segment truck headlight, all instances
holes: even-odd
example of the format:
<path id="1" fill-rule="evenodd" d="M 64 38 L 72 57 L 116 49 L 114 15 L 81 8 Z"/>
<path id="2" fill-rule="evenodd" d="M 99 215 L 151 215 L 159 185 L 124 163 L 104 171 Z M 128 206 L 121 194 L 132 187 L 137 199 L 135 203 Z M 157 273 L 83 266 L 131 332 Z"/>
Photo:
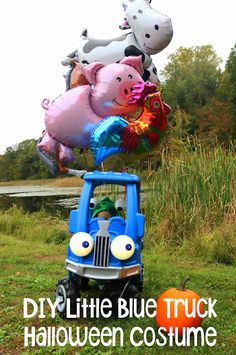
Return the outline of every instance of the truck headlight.
<path id="1" fill-rule="evenodd" d="M 83 232 L 79 232 L 75 234 L 74 234 L 71 239 L 69 244 L 70 246 L 71 251 L 76 255 L 81 257 L 86 256 L 91 252 L 94 246 L 94 242 L 92 237 L 87 233 Z"/>
<path id="2" fill-rule="evenodd" d="M 115 237 L 111 244 L 111 252 L 113 255 L 115 257 L 120 260 L 126 260 L 130 258 L 134 253 L 135 249 L 135 246 L 133 241 L 129 236 L 123 235 L 122 235 Z"/>

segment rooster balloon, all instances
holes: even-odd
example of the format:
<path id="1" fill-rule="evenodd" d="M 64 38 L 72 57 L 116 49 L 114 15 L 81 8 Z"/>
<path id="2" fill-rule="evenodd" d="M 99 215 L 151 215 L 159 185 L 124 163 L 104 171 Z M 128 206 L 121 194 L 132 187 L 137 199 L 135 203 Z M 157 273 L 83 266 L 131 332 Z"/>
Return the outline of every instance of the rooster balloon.
<path id="1" fill-rule="evenodd" d="M 146 83 L 140 82 L 134 86 L 129 103 L 132 105 L 142 106 L 142 111 L 137 119 L 133 122 L 129 122 L 120 116 L 109 116 L 100 122 L 95 129 L 91 137 L 91 148 L 96 164 L 100 164 L 104 160 L 111 155 L 119 153 L 124 153 L 129 154 L 130 159 L 132 155 L 132 160 L 138 157 L 146 155 L 155 149 L 160 143 L 164 137 L 167 127 L 167 116 L 171 111 L 170 107 L 164 102 L 161 99 L 160 91 L 156 91 L 156 85 L 152 83 Z"/>

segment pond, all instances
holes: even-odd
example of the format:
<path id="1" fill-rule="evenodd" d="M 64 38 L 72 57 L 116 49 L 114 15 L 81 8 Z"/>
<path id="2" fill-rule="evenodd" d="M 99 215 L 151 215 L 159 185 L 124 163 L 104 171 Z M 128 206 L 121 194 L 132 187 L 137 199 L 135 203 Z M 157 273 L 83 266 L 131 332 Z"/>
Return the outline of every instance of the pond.
<path id="1" fill-rule="evenodd" d="M 74 208 L 78 206 L 79 197 L 81 192 L 81 187 L 68 187 L 62 188 L 39 186 L 2 186 L 0 189 L 0 209 L 8 209 L 14 205 L 22 208 L 26 212 L 35 212 L 41 210 L 42 208 L 51 215 L 61 214 L 63 216 L 68 217 L 69 211 Z"/>
<path id="2" fill-rule="evenodd" d="M 77 208 L 82 188 L 83 187 L 63 187 L 31 186 L 0 186 L 0 209 L 5 210 L 10 208 L 14 205 L 21 208 L 26 212 L 35 212 L 39 211 L 43 208 L 46 212 L 52 216 L 59 215 L 67 219 L 71 210 Z M 113 194 L 113 200 L 115 196 L 120 195 L 124 196 L 124 188 L 118 187 L 115 188 L 110 185 L 106 185 L 106 187 L 98 187 L 96 195 L 109 195 Z M 141 202 L 147 194 L 147 190 L 143 189 L 141 192 Z"/>

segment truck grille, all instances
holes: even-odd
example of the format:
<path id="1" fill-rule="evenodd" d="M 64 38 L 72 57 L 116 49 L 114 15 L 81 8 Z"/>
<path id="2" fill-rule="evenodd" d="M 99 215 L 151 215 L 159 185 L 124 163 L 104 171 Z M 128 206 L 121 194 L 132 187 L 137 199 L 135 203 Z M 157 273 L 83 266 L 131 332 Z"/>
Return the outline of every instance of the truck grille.
<path id="1" fill-rule="evenodd" d="M 94 262 L 93 260 L 94 266 L 107 267 L 109 263 L 110 243 L 110 235 L 108 231 L 109 221 L 104 221 L 100 220 L 99 222 L 98 220 L 99 230 L 95 237 Z"/>
<path id="2" fill-rule="evenodd" d="M 103 236 L 97 235 L 96 238 L 95 242 L 94 261 L 94 266 L 107 267 L 109 263 L 110 243 L 110 236 Z"/>

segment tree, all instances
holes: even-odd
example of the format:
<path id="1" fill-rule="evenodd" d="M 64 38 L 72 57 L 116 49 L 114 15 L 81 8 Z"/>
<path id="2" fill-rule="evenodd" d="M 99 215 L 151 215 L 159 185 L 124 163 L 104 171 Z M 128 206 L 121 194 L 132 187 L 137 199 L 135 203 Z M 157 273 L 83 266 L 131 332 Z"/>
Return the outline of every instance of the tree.
<path id="1" fill-rule="evenodd" d="M 51 177 L 50 173 L 44 164 L 40 160 L 36 153 L 35 147 L 36 143 L 35 139 L 30 139 L 24 141 L 13 147 L 8 147 L 5 153 L 0 158 L 0 180 L 8 180 L 44 178 Z"/>
<path id="2" fill-rule="evenodd" d="M 181 47 L 173 54 L 169 55 L 169 62 L 161 73 L 164 79 L 163 87 L 164 91 L 163 95 L 165 100 L 171 105 L 173 111 L 179 108 L 192 116 L 192 127 L 194 131 L 196 128 L 194 120 L 196 119 L 196 111 L 207 103 L 209 99 L 213 98 L 219 85 L 221 74 L 220 66 L 221 60 L 217 55 L 211 45 L 204 45 L 206 46 L 201 46 L 186 48 Z"/>
<path id="3" fill-rule="evenodd" d="M 48 170 L 45 165 L 41 162 L 36 152 L 36 143 L 35 139 L 28 139 L 18 144 L 16 154 L 17 152 L 16 165 L 17 165 L 18 179 L 35 179 L 51 177 L 51 176 Z"/>
<path id="4" fill-rule="evenodd" d="M 236 100 L 236 43 L 233 48 L 232 48 L 228 59 L 226 63 L 226 71 L 228 74 L 229 78 L 229 82 L 231 85 L 229 93 L 229 98 L 230 100 L 235 102 Z"/>
<path id="5" fill-rule="evenodd" d="M 231 135 L 232 127 L 232 115 L 231 115 L 229 102 L 220 100 L 213 98 L 205 105 L 197 111 L 197 132 L 201 139 L 203 139 L 208 145 L 212 143 L 215 144 L 217 139 L 218 143 L 223 143 L 227 146 L 229 139 Z"/>
<path id="6" fill-rule="evenodd" d="M 228 59 L 226 63 L 225 69 L 221 83 L 221 84 L 218 91 L 218 98 L 221 99 L 227 100 L 231 107 L 232 133 L 232 136 L 235 140 L 236 138 L 236 43 L 233 48 L 232 48 Z"/>
<path id="7" fill-rule="evenodd" d="M 0 167 L 0 176 L 1 180 L 13 180 L 17 178 L 16 159 L 16 152 L 14 147 L 8 147 L 5 152 L 5 154 L 1 156 Z"/>

